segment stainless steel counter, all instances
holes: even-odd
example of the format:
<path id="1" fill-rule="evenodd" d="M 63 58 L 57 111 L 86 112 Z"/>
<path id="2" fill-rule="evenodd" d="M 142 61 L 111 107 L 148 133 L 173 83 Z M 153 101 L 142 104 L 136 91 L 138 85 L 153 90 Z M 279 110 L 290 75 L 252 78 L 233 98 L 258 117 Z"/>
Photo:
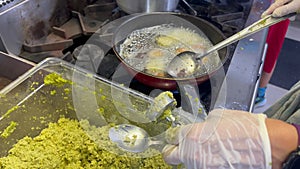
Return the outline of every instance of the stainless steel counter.
<path id="1" fill-rule="evenodd" d="M 212 86 L 217 89 L 221 88 L 215 98 L 215 107 L 226 107 L 224 108 L 252 111 L 254 106 L 254 102 L 261 73 L 266 49 L 268 48 L 265 42 L 267 34 L 267 29 L 266 29 L 259 32 L 239 41 L 238 43 L 227 72 L 224 81 L 220 83 L 220 75 L 222 78 L 222 71 L 219 75 L 212 79 Z M 254 0 L 251 11 L 247 20 L 246 27 L 259 19 L 261 14 L 270 4 L 270 2 L 265 0 Z"/>

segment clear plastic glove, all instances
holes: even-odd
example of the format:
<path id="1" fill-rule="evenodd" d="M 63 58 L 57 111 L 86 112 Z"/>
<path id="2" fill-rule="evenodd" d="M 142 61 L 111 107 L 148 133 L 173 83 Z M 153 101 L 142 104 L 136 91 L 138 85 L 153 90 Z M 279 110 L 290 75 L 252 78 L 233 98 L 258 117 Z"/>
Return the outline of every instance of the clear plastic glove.
<path id="1" fill-rule="evenodd" d="M 268 15 L 272 14 L 272 16 L 276 17 L 280 17 L 286 15 L 290 13 L 298 12 L 299 14 L 300 8 L 300 0 L 277 0 L 262 14 L 262 18 Z"/>
<path id="2" fill-rule="evenodd" d="M 260 169 L 271 168 L 271 154 L 270 143 L 265 123 L 265 115 L 261 114 L 259 115 L 241 111 L 218 109 L 209 113 L 209 115 L 206 121 L 202 123 L 196 123 L 178 127 L 168 130 L 166 138 L 169 144 L 164 147 L 163 151 L 163 155 L 166 162 L 173 165 L 184 164 L 186 168 L 194 169 L 235 168 L 251 168 Z"/>

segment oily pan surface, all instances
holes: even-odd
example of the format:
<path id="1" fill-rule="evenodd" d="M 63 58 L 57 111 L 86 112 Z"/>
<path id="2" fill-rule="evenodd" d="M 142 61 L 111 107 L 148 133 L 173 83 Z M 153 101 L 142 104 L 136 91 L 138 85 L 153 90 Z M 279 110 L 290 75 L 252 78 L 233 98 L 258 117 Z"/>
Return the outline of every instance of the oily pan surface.
<path id="1" fill-rule="evenodd" d="M 197 53 L 203 53 L 207 49 L 213 45 L 209 39 L 202 31 L 198 30 L 197 31 L 183 26 L 177 26 L 173 24 L 161 24 L 136 30 L 131 33 L 127 37 L 120 45 L 119 51 L 120 55 L 126 64 L 133 68 L 139 72 L 142 72 L 152 76 L 156 76 L 162 78 L 170 76 L 166 72 L 167 66 L 174 57 L 180 53 L 186 51 L 191 51 Z M 213 53 L 203 58 L 200 65 L 193 76 L 197 77 L 208 73 L 214 70 L 221 65 L 221 61 L 219 57 L 218 52 L 213 52 Z"/>

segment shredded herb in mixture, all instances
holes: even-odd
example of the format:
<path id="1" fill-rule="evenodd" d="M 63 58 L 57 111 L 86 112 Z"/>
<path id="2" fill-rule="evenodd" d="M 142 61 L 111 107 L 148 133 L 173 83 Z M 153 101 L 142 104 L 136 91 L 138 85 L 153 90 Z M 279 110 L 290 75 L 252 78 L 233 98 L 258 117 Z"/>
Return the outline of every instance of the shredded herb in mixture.
<path id="1" fill-rule="evenodd" d="M 9 126 L 7 127 L 6 128 L 2 133 L 1 136 L 2 138 L 6 138 L 12 134 L 16 128 L 16 126 L 19 124 L 13 121 L 11 121 Z"/>
<path id="2" fill-rule="evenodd" d="M 111 126 L 109 125 L 101 127 L 90 126 L 87 120 L 79 122 L 76 120 L 72 120 L 65 118 L 60 118 L 57 123 L 50 123 L 48 128 L 44 129 L 39 135 L 33 138 L 27 136 L 17 142 L 6 157 L 0 158 L 0 168 L 32 168 L 36 169 L 45 168 L 59 168 L 64 169 L 68 168 L 73 169 L 83 168 L 87 169 L 110 168 L 138 168 L 172 168 L 164 162 L 161 155 L 157 150 L 149 148 L 149 149 L 142 153 L 155 154 L 157 155 L 141 158 L 140 154 L 136 153 L 122 152 L 114 143 L 109 140 L 108 131 Z"/>
<path id="3" fill-rule="evenodd" d="M 6 112 L 1 118 L 2 120 L 2 118 L 6 118 L 10 116 L 11 113 L 20 108 L 19 106 L 14 106 Z"/>
<path id="4" fill-rule="evenodd" d="M 44 80 L 44 84 L 47 85 L 54 85 L 60 87 L 66 84 L 71 84 L 74 82 L 65 79 L 60 75 L 55 73 L 51 73 L 49 74 L 46 76 L 45 76 Z"/>

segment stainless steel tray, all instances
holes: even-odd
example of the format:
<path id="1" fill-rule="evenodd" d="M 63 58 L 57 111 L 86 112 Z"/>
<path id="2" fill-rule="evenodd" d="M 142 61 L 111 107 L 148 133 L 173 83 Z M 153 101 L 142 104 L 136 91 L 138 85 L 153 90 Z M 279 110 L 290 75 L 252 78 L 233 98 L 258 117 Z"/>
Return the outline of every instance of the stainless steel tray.
<path id="1" fill-rule="evenodd" d="M 100 126 L 106 125 L 110 123 L 133 123 L 138 124 L 139 116 L 143 117 L 143 112 L 145 112 L 153 102 L 153 98 L 118 84 L 102 78 L 61 60 L 57 58 L 48 58 L 37 65 L 1 90 L 0 109 L 0 132 L 2 132 L 9 126 L 12 121 L 17 123 L 16 129 L 6 138 L 0 137 L 0 157 L 5 156 L 15 143 L 20 139 L 26 136 L 34 137 L 38 135 L 43 129 L 47 127 L 49 122 L 56 122 L 60 117 L 64 116 L 68 118 L 81 120 L 86 118 L 91 125 Z M 164 124 L 162 129 L 155 124 L 143 124 L 147 129 L 151 128 L 156 134 L 166 129 Z M 124 114 L 132 115 L 130 119 L 124 118 Z M 54 75 L 50 80 L 45 82 L 45 78 Z"/>

